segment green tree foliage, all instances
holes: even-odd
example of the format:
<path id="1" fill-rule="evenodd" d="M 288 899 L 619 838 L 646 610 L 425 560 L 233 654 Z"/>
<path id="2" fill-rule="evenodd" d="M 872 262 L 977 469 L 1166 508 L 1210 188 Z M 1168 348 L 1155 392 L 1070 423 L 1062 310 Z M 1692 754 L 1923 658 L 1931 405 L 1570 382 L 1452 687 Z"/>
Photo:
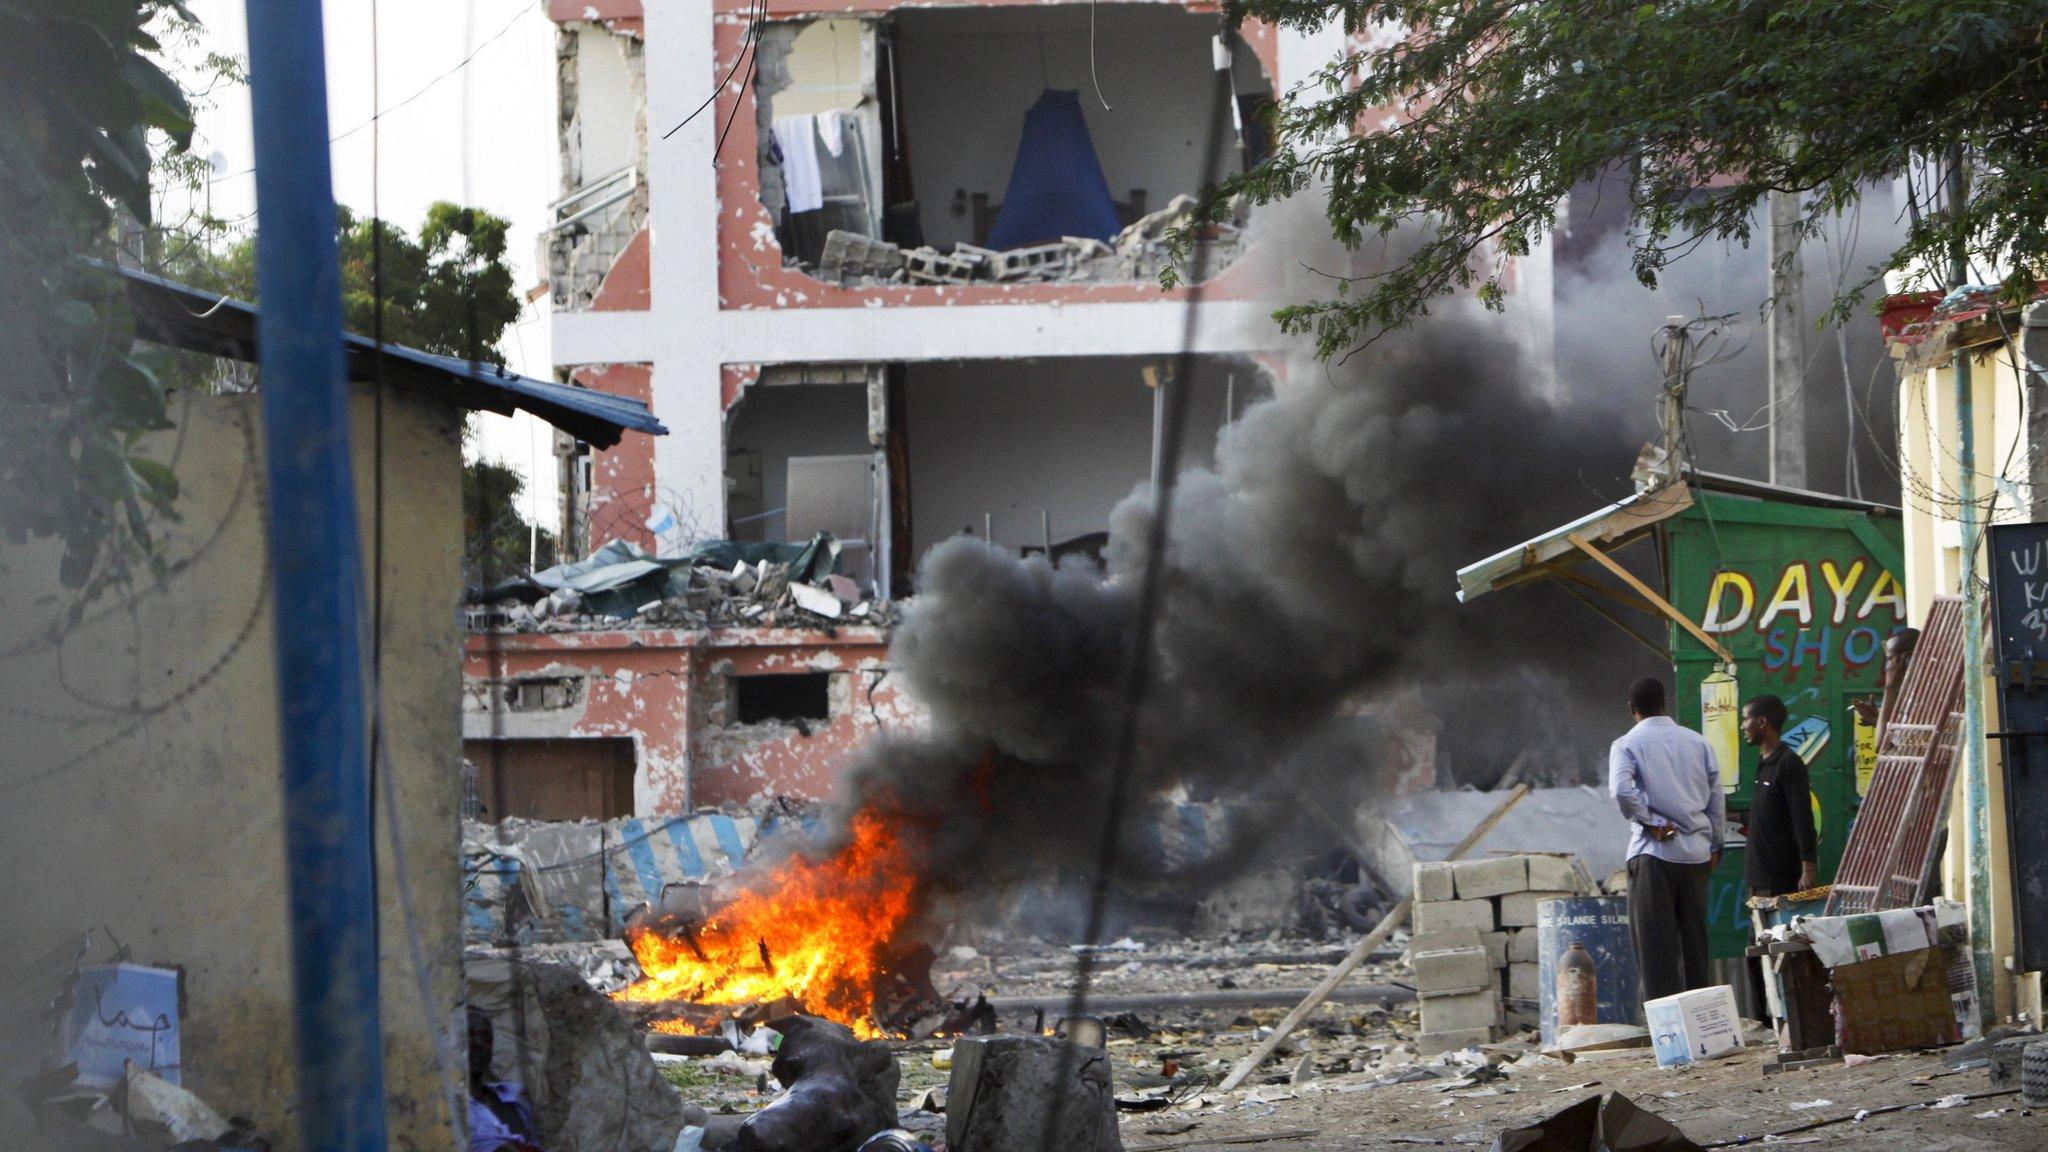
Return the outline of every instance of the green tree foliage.
<path id="1" fill-rule="evenodd" d="M 495 345 L 521 311 L 510 269 L 504 262 L 509 222 L 482 210 L 440 201 L 432 204 L 415 240 L 402 229 L 373 218 L 359 218 L 344 206 L 340 212 L 339 239 L 343 275 L 345 324 L 354 332 L 372 336 L 376 313 L 376 268 L 380 258 L 385 341 L 450 356 L 502 364 Z"/>
<path id="2" fill-rule="evenodd" d="M 531 537 L 531 524 L 518 509 L 518 498 L 524 492 L 525 479 L 514 469 L 497 462 L 479 459 L 465 466 L 462 487 L 465 538 L 466 582 L 473 587 L 487 587 L 528 570 L 529 547 L 533 546 L 533 568 L 544 568 L 556 563 L 554 534 L 544 529 Z"/>
<path id="3" fill-rule="evenodd" d="M 1577 183 L 1618 168 L 1632 172 L 1630 241 L 1637 278 L 1653 286 L 1667 262 L 1708 236 L 1748 241 L 1756 206 L 1776 189 L 1804 193 L 1805 229 L 1813 234 L 1872 182 L 1913 175 L 1919 210 L 1901 248 L 1846 288 L 1836 312 L 1850 308 L 1888 268 L 1945 267 L 1958 246 L 1980 266 L 2010 269 L 2008 292 L 2027 292 L 2048 261 L 2048 6 L 2037 0 L 1374 0 L 1228 0 L 1227 14 L 1313 30 L 1338 20 L 1361 46 L 1294 93 L 1275 112 L 1281 149 L 1207 202 L 1212 215 L 1237 193 L 1264 203 L 1314 187 L 1327 190 L 1327 214 L 1338 238 L 1351 246 L 1401 235 L 1381 269 L 1340 277 L 1335 298 L 1287 307 L 1279 317 L 1288 330 L 1313 334 L 1327 356 L 1414 321 L 1438 295 L 1468 289 L 1498 308 L 1505 265 L 1554 228 L 1559 200 Z M 1933 211 L 1950 147 L 1962 147 L 1971 178 L 1959 211 Z"/>
<path id="4" fill-rule="evenodd" d="M 129 578 L 137 560 L 159 565 L 150 528 L 152 517 L 169 515 L 178 487 L 170 470 L 136 451 L 145 433 L 168 426 L 166 392 L 157 375 L 158 358 L 134 348 L 132 320 L 117 279 L 87 258 L 112 261 L 116 208 L 145 223 L 149 217 L 150 131 L 162 132 L 180 152 L 188 146 L 193 125 L 186 95 L 155 59 L 160 47 L 147 26 L 174 5 L 150 0 L 13 0 L 0 6 L 0 184 L 0 320 L 7 349 L 0 392 L 0 536 L 15 544 L 31 538 L 56 538 L 64 544 L 60 575 L 66 585 L 91 591 Z"/>

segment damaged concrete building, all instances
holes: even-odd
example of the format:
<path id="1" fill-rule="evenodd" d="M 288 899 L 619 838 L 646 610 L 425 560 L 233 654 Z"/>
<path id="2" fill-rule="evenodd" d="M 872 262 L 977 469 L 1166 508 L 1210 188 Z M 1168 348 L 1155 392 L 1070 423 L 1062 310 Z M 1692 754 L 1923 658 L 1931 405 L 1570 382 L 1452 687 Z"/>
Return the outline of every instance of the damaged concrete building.
<path id="1" fill-rule="evenodd" d="M 709 2 L 646 9 L 637 0 L 555 1 L 563 193 L 545 241 L 556 368 L 571 382 L 646 402 L 674 432 L 660 444 L 599 449 L 557 436 L 565 550 L 583 556 L 616 540 L 670 558 L 707 539 L 774 543 L 831 534 L 866 620 L 802 617 L 794 626 L 659 626 L 644 616 L 601 626 L 476 630 L 467 649 L 467 751 L 498 814 L 550 818 L 664 815 L 765 794 L 820 795 L 867 736 L 921 720 L 887 677 L 888 604 L 911 593 L 918 559 L 936 543 L 966 532 L 1011 549 L 1098 553 L 1112 507 L 1152 475 L 1161 391 L 1186 332 L 1190 289 L 1161 290 L 1169 231 L 1185 222 L 1211 151 L 1233 172 L 1266 148 L 1259 110 L 1338 46 L 1255 23 L 1221 38 L 1214 5 L 1157 2 L 1099 7 L 1071 4 L 770 4 L 757 29 L 749 6 Z M 1287 377 L 1287 354 L 1269 315 L 1297 270 L 1260 237 L 1260 215 L 1244 213 L 1196 233 L 1207 268 L 1189 417 L 1190 462 L 1204 463 L 1220 427 Z M 1213 117 L 1210 95 L 1228 75 L 1229 116 Z"/>

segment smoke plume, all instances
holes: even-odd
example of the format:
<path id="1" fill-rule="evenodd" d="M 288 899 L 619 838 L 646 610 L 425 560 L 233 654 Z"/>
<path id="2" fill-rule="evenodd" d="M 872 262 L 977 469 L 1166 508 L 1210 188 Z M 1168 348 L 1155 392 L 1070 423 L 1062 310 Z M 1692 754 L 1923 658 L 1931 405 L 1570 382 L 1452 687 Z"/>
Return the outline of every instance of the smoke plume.
<path id="1" fill-rule="evenodd" d="M 1457 603 L 1455 570 L 1627 492 L 1626 471 L 1648 426 L 1649 387 L 1558 402 L 1540 396 L 1535 373 L 1492 315 L 1457 315 L 1387 340 L 1340 369 L 1299 371 L 1222 433 L 1213 465 L 1179 475 L 1152 682 L 1144 700 L 1131 797 L 1221 796 L 1288 814 L 1314 810 L 1347 826 L 1357 801 L 1377 786 L 1378 744 L 1358 738 L 1368 729 L 1432 727 L 1467 781 L 1490 782 L 1519 757 L 1536 778 L 1591 778 L 1620 722 L 1588 726 L 1587 717 L 1616 718 L 1622 687 L 1652 661 L 1591 612 L 1542 587 Z M 1142 485 L 1112 512 L 1105 570 L 1071 559 L 1057 567 L 959 537 L 930 551 L 893 647 L 895 670 L 934 719 L 927 738 L 884 744 L 854 778 L 853 805 L 882 804 L 929 829 L 930 873 L 965 888 L 1092 863 L 1106 800 L 1154 495 Z M 1251 829 L 1238 849 L 1250 850 L 1270 826 Z"/>

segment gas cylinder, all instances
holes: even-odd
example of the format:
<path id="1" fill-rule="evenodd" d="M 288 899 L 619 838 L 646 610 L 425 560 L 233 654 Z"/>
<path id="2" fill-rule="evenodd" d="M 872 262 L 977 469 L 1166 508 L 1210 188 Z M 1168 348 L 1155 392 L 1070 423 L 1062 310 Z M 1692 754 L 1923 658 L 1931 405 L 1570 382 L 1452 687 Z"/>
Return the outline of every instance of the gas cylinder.
<path id="1" fill-rule="evenodd" d="M 1556 969 L 1557 1026 L 1560 1031 L 1571 1026 L 1598 1023 L 1598 998 L 1597 977 L 1594 959 L 1580 941 L 1572 941 L 1564 955 L 1559 958 Z"/>

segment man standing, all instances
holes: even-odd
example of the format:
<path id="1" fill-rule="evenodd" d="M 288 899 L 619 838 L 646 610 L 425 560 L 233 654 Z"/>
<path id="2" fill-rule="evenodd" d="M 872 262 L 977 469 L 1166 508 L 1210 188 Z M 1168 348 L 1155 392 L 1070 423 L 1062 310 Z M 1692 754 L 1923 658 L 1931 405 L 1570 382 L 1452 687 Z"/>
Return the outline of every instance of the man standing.
<path id="1" fill-rule="evenodd" d="M 1783 701 L 1775 695 L 1760 695 L 1745 704 L 1740 728 L 1743 739 L 1760 753 L 1747 832 L 1746 879 L 1752 896 L 1777 896 L 1817 886 L 1817 842 L 1807 766 L 1794 750 L 1780 739 L 1789 714 Z"/>
<path id="2" fill-rule="evenodd" d="M 1611 746 L 1609 775 L 1610 793 L 1632 828 L 1627 867 L 1630 927 L 1643 999 L 1649 1001 L 1708 985 L 1707 903 L 1709 875 L 1720 856 L 1724 834 L 1725 802 L 1713 748 L 1701 734 L 1675 724 L 1666 714 L 1666 691 L 1660 679 L 1643 678 L 1630 687 L 1629 706 L 1636 725 Z"/>
<path id="3" fill-rule="evenodd" d="M 1741 721 L 1741 738 L 1760 752 L 1747 828 L 1746 880 L 1751 898 L 1777 896 L 1817 886 L 1817 840 L 1807 767 L 1797 753 L 1780 739 L 1789 715 L 1781 698 L 1766 693 L 1745 703 Z M 1748 964 L 1753 1000 L 1761 1019 L 1765 1002 L 1761 961 L 1752 959 Z"/>

